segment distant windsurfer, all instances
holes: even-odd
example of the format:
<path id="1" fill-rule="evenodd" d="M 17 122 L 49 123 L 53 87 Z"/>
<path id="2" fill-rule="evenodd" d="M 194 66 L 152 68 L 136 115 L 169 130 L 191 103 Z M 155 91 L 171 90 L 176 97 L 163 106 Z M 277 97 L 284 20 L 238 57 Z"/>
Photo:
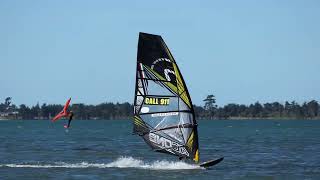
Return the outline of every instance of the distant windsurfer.
<path id="1" fill-rule="evenodd" d="M 62 111 L 58 114 L 52 119 L 53 122 L 59 120 L 61 118 L 67 117 L 69 118 L 68 123 L 68 124 L 63 127 L 68 128 L 70 127 L 70 124 L 73 118 L 74 113 L 71 111 L 68 112 L 68 108 L 71 100 L 71 98 L 69 98 L 66 103 Z"/>

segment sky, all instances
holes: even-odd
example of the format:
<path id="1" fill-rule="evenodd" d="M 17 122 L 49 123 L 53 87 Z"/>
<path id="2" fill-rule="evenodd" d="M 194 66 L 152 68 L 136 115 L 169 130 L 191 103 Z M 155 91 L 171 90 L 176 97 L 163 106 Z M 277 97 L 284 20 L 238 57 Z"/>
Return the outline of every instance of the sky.
<path id="1" fill-rule="evenodd" d="M 18 0 L 0 0 L 0 102 L 4 101 L 5 97 L 11 96 L 14 104 L 22 104 L 33 105 L 37 103 L 62 104 L 71 96 L 73 103 L 98 104 L 104 102 L 133 102 L 134 95 L 138 32 L 157 34 L 162 36 L 176 60 L 185 80 L 194 104 L 203 105 L 203 99 L 209 94 L 215 94 L 218 106 L 230 103 L 249 104 L 258 101 L 262 103 L 278 101 L 282 102 L 295 100 L 300 103 L 314 99 L 320 102 L 320 1 L 314 0 L 265 0 L 261 1 L 251 0 L 226 0 L 175 1 L 165 0 L 160 1 L 140 0 L 120 1 L 94 0 L 32 0 L 28 1 Z"/>

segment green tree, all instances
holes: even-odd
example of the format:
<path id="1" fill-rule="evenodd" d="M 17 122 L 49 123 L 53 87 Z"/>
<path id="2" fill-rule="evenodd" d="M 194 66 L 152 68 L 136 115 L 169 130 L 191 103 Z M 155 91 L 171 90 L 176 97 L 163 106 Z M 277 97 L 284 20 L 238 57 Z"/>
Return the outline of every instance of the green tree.
<path id="1" fill-rule="evenodd" d="M 32 117 L 30 112 L 30 108 L 25 105 L 26 104 L 21 104 L 19 107 L 19 111 L 18 109 L 19 114 L 22 118 L 23 119 L 33 119 L 33 117 Z"/>
<path id="2" fill-rule="evenodd" d="M 11 97 L 7 97 L 6 99 L 5 97 L 5 104 L 8 108 L 10 106 L 12 98 Z"/>
<path id="3" fill-rule="evenodd" d="M 317 101 L 313 100 L 311 101 L 306 104 L 307 106 L 307 113 L 306 113 L 308 117 L 309 117 L 313 118 L 318 116 L 319 105 Z"/>
<path id="4" fill-rule="evenodd" d="M 212 95 L 208 95 L 206 99 L 202 100 L 205 102 L 204 109 L 206 110 L 208 118 L 213 118 L 215 113 L 216 108 L 217 108 L 215 96 L 211 94 Z"/>

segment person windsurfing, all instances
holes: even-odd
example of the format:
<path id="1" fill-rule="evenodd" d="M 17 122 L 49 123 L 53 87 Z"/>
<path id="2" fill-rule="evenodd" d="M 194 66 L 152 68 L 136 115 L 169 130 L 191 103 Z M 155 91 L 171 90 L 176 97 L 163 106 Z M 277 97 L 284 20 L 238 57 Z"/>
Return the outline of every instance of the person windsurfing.
<path id="1" fill-rule="evenodd" d="M 74 115 L 72 111 L 68 112 L 68 108 L 71 100 L 71 98 L 69 98 L 66 103 L 62 111 L 58 114 L 52 119 L 52 122 L 54 122 L 60 119 L 65 117 L 69 117 L 68 123 L 69 124 L 64 126 L 65 128 L 69 128 L 70 126 L 71 120 L 72 122 L 73 115 Z"/>

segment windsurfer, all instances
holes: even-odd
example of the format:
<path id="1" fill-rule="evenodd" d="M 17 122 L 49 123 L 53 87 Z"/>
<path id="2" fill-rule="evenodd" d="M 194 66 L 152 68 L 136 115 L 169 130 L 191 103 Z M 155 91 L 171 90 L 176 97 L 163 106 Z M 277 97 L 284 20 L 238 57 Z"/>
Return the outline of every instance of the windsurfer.
<path id="1" fill-rule="evenodd" d="M 68 128 L 70 127 L 70 124 L 73 118 L 74 113 L 72 111 L 68 111 L 69 103 L 70 105 L 71 98 L 69 98 L 66 103 L 62 111 L 53 118 L 52 121 L 54 122 L 60 119 L 65 117 L 68 118 L 69 118 L 68 123 L 68 124 L 63 127 Z"/>

